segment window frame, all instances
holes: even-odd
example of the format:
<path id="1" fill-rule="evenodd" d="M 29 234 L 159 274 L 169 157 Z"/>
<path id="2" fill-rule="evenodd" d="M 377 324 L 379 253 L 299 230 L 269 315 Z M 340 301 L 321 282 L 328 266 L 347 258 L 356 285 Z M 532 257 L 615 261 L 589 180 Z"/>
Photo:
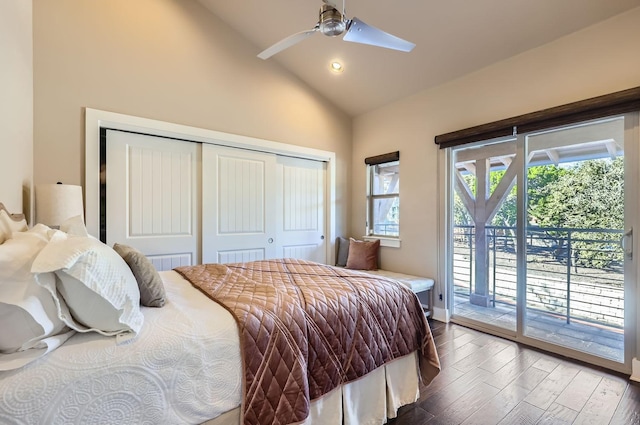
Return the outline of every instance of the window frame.
<path id="1" fill-rule="evenodd" d="M 367 208 L 365 225 L 366 225 L 364 238 L 372 240 L 379 239 L 382 246 L 392 246 L 399 247 L 400 235 L 400 193 L 399 186 L 397 192 L 386 194 L 374 194 L 374 181 L 376 173 L 376 167 L 391 163 L 397 163 L 399 180 L 400 170 L 399 152 L 395 152 L 389 154 L 381 155 L 377 157 L 368 158 L 364 161 L 367 165 L 367 200 L 366 204 Z M 379 234 L 375 233 L 374 205 L 375 201 L 382 199 L 398 199 L 398 212 L 397 235 Z"/>

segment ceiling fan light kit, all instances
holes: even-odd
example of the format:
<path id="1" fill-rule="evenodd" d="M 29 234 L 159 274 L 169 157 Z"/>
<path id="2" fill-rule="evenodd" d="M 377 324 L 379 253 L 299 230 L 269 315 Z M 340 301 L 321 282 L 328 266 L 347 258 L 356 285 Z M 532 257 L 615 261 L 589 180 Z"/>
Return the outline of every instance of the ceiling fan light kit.
<path id="1" fill-rule="evenodd" d="M 323 0 L 323 4 L 320 9 L 318 23 L 311 29 L 294 34 L 278 42 L 261 52 L 258 57 L 262 59 L 266 59 L 302 41 L 317 32 L 320 32 L 325 35 L 335 37 L 346 32 L 343 38 L 344 41 L 352 42 L 380 47 L 406 52 L 411 51 L 415 46 L 415 44 L 383 31 L 367 24 L 355 17 L 352 19 L 346 19 L 344 12 L 344 0 L 343 3 L 343 10 L 341 13 L 335 5 L 328 0 Z"/>

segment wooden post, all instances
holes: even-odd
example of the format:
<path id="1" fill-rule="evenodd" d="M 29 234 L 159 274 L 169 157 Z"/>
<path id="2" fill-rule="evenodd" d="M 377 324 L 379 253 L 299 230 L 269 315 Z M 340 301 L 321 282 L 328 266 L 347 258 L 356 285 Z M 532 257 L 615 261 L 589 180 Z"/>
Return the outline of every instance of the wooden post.
<path id="1" fill-rule="evenodd" d="M 487 208 L 487 202 L 489 198 L 490 184 L 490 163 L 488 158 L 486 159 L 480 159 L 476 161 L 476 173 L 477 183 L 475 209 L 476 225 L 475 246 L 476 250 L 475 273 L 475 287 L 473 292 L 470 297 L 470 304 L 486 307 L 490 307 L 489 284 L 489 241 L 487 236 L 486 223 L 487 218 L 491 215 Z"/>

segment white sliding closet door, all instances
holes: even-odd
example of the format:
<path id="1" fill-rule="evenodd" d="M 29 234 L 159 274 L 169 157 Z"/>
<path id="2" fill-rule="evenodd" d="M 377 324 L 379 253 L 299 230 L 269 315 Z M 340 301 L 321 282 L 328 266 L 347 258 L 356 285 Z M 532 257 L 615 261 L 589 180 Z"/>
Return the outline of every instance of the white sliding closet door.
<path id="1" fill-rule="evenodd" d="M 199 240 L 200 187 L 199 182 L 200 144 L 154 136 L 108 130 L 106 182 L 106 226 L 107 244 L 112 245 L 116 242 L 134 246 L 148 256 L 158 270 L 169 270 L 175 267 L 200 263 Z"/>
<path id="2" fill-rule="evenodd" d="M 202 224 L 203 234 L 203 263 L 224 263 L 252 261 L 276 257 L 276 212 L 274 195 L 276 186 L 275 173 L 276 155 L 272 154 L 206 144 L 202 146 L 203 164 L 202 200 L 203 206 Z"/>
<path id="3" fill-rule="evenodd" d="M 274 258 L 296 258 L 322 262 L 326 261 L 325 220 L 325 163 L 316 161 L 214 145 L 203 145 L 203 163 L 203 262 L 223 263 L 251 261 Z"/>
<path id="4" fill-rule="evenodd" d="M 285 258 L 296 258 L 325 263 L 326 258 L 325 221 L 325 163 L 306 159 L 278 156 L 276 169 L 277 192 L 275 197 L 277 204 L 276 257 Z"/>
<path id="5" fill-rule="evenodd" d="M 106 235 L 108 244 L 121 243 L 133 246 L 148 256 L 159 270 L 166 270 L 183 265 L 240 262 L 274 258 L 296 258 L 325 263 L 327 245 L 325 236 L 326 186 L 326 166 L 324 162 L 248 150 L 107 129 L 106 186 Z"/>

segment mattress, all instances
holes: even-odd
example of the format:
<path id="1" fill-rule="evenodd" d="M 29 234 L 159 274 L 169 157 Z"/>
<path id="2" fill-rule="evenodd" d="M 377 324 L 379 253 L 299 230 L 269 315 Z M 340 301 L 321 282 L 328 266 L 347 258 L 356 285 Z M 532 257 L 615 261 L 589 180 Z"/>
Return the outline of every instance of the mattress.
<path id="1" fill-rule="evenodd" d="M 123 345 L 116 345 L 116 339 L 93 333 L 75 335 L 59 348 L 46 356 L 20 369 L 0 373 L 0 423 L 23 424 L 103 424 L 107 423 L 130 424 L 158 424 L 201 423 L 239 406 L 241 399 L 242 374 L 238 332 L 235 320 L 225 309 L 207 298 L 174 272 L 161 272 L 167 293 L 167 303 L 162 309 L 141 307 L 145 323 L 137 339 Z"/>

